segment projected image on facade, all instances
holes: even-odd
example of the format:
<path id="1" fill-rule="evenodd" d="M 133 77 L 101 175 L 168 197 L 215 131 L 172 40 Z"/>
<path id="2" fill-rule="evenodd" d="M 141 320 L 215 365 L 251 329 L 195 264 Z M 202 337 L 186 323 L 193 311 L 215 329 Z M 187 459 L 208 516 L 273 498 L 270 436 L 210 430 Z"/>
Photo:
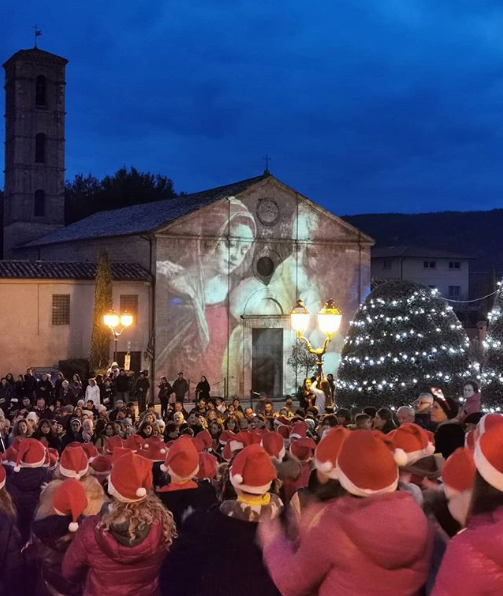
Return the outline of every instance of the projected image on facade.
<path id="1" fill-rule="evenodd" d="M 158 319 L 156 334 L 156 374 L 165 374 L 173 380 L 180 370 L 190 380 L 192 394 L 201 376 L 208 377 L 213 394 L 248 395 L 250 389 L 272 395 L 281 395 L 295 390 L 296 376 L 286 363 L 295 340 L 288 315 L 297 298 L 301 298 L 312 313 L 317 313 L 328 298 L 334 298 L 343 311 L 357 310 L 361 291 L 361 260 L 357 248 L 326 242 L 341 233 L 332 219 L 293 197 L 276 202 L 268 199 L 267 209 L 261 209 L 261 197 L 252 197 L 244 202 L 233 197 L 203 210 L 188 220 L 178 229 L 170 229 L 170 239 L 158 244 L 156 307 Z M 336 370 L 343 337 L 336 335 L 325 360 L 328 373 Z M 323 341 L 313 316 L 313 328 L 306 333 L 315 344 Z"/>

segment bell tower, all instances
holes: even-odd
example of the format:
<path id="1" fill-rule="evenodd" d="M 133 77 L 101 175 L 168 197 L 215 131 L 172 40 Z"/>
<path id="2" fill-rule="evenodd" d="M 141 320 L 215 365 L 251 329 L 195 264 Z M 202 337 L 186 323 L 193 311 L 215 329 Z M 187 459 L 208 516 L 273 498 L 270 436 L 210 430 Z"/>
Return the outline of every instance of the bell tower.
<path id="1" fill-rule="evenodd" d="M 5 167 L 4 208 L 4 258 L 16 258 L 15 248 L 43 236 L 64 225 L 65 128 L 65 68 L 69 60 L 36 48 L 28 50 L 20 50 L 4 63 L 5 75 Z"/>

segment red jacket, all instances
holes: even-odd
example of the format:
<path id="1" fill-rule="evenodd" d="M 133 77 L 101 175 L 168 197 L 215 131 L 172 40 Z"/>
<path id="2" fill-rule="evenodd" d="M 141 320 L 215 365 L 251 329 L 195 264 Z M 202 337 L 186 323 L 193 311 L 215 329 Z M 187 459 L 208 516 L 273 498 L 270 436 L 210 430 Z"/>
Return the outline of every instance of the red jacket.
<path id="1" fill-rule="evenodd" d="M 449 542 L 441 564 L 433 591 L 431 596 L 460 596 L 498 595 L 503 594 L 503 506 L 493 512 L 474 516 L 470 521 L 466 530 L 460 532 Z"/>
<path id="2" fill-rule="evenodd" d="M 121 545 L 111 533 L 106 533 L 95 528 L 101 516 L 91 516 L 83 521 L 64 557 L 61 574 L 69 581 L 85 580 L 83 576 L 87 572 L 83 596 L 158 596 L 159 569 L 167 552 L 161 545 L 161 527 L 158 523 L 152 525 L 146 537 L 139 543 L 132 547 Z"/>
<path id="3" fill-rule="evenodd" d="M 417 596 L 426 582 L 431 557 L 432 535 L 426 516 L 408 493 L 396 492 L 361 499 L 346 497 L 328 502 L 313 515 L 309 515 L 310 523 L 301 529 L 299 548 L 295 551 L 290 543 L 283 537 L 271 541 L 264 549 L 264 560 L 273 580 L 283 596 L 303 596 L 307 594 L 317 594 L 321 596 Z"/>

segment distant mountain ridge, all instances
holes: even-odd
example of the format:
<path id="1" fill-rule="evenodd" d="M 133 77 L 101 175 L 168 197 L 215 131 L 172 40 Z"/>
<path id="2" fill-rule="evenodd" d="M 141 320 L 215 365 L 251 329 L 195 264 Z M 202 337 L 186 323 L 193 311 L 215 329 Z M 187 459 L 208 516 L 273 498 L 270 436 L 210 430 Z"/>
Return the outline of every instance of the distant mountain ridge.
<path id="1" fill-rule="evenodd" d="M 470 266 L 471 271 L 495 271 L 499 275 L 503 274 L 503 209 L 496 209 L 489 211 L 475 211 L 465 212 L 451 211 L 417 214 L 383 213 L 342 216 L 342 218 L 376 240 L 376 246 L 416 245 L 454 252 L 475 257 Z"/>

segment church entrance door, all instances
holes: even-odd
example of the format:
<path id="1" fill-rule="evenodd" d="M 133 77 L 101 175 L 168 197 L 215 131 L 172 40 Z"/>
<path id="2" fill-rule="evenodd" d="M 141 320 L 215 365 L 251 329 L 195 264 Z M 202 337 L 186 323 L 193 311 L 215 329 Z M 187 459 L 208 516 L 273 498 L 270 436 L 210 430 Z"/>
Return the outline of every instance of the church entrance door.
<path id="1" fill-rule="evenodd" d="M 252 390 L 270 397 L 281 397 L 283 393 L 283 329 L 279 328 L 254 328 L 252 331 Z"/>

